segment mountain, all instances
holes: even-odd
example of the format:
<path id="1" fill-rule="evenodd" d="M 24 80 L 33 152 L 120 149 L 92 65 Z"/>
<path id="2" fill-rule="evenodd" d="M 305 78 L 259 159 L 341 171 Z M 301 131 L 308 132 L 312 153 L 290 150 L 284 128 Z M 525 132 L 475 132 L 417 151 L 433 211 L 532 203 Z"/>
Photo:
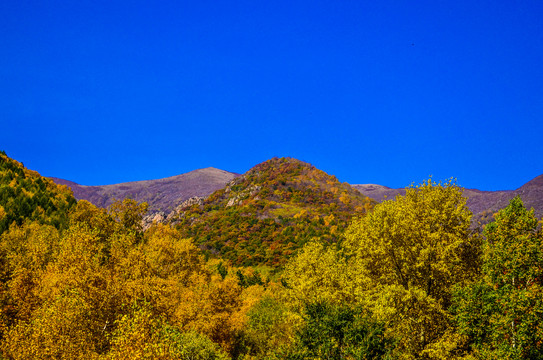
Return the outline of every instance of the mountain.
<path id="1" fill-rule="evenodd" d="M 43 177 L 35 171 L 26 169 L 23 164 L 8 157 L 5 152 L 0 151 L 0 234 L 6 230 L 13 223 L 20 225 L 27 219 L 44 224 L 48 224 L 60 228 L 66 225 L 68 211 L 75 205 L 76 201 L 68 187 L 56 184 L 48 178 Z"/>
<path id="2" fill-rule="evenodd" d="M 543 215 L 543 175 L 540 175 L 516 190 L 516 194 L 520 195 L 523 200 L 528 208 L 533 207 L 536 211 L 539 216 Z"/>
<path id="3" fill-rule="evenodd" d="M 150 214 L 146 219 L 147 223 L 151 223 L 153 219 L 161 221 L 173 215 L 172 210 L 181 205 L 186 207 L 195 203 L 201 203 L 200 197 L 205 197 L 222 188 L 228 183 L 241 175 L 213 168 L 206 168 L 163 179 L 131 182 L 111 185 L 97 186 L 84 186 L 67 180 L 52 178 L 56 183 L 70 187 L 77 199 L 85 199 L 100 207 L 107 207 L 116 199 L 122 199 L 129 197 L 141 202 L 145 201 L 149 204 Z M 507 206 L 509 200 L 519 194 L 528 208 L 533 207 L 538 218 L 543 216 L 543 174 L 515 190 L 491 191 L 483 191 L 475 189 L 465 189 L 464 194 L 468 199 L 467 203 L 474 215 L 474 221 L 484 224 L 492 220 L 492 214 Z M 395 189 L 375 184 L 355 184 L 351 186 L 365 196 L 380 202 L 386 199 L 394 199 L 397 195 L 406 193 L 404 188 Z"/>
<path id="4" fill-rule="evenodd" d="M 83 199 L 88 201 L 99 207 L 107 207 L 117 199 L 121 200 L 128 197 L 140 202 L 148 202 L 150 212 L 162 211 L 167 213 L 184 201 L 195 196 L 199 197 L 208 196 L 214 191 L 224 187 L 230 181 L 240 175 L 210 167 L 192 171 L 184 174 L 156 180 L 139 181 L 99 186 L 90 186 L 80 185 L 74 182 L 57 178 L 50 178 L 58 184 L 69 186 L 78 200 Z"/>
<path id="5" fill-rule="evenodd" d="M 473 189 L 466 189 L 465 194 L 468 198 L 468 205 L 476 217 L 482 220 L 488 219 L 490 215 L 507 206 L 510 199 L 516 196 L 520 196 L 527 209 L 534 208 L 535 215 L 538 217 L 543 217 L 543 175 L 540 175 L 522 186 L 516 190 L 494 191 L 481 191 Z"/>
<path id="6" fill-rule="evenodd" d="M 356 189 L 366 196 L 371 198 L 378 202 L 381 202 L 387 199 L 394 199 L 398 195 L 404 195 L 406 190 L 402 188 L 398 189 L 395 189 L 380 185 L 374 184 L 355 184 L 351 186 Z"/>
<path id="7" fill-rule="evenodd" d="M 228 183 L 226 187 L 215 192 L 207 198 L 177 209 L 173 221 L 184 236 L 193 238 L 196 243 L 209 254 L 218 255 L 238 265 L 248 265 L 265 264 L 272 266 L 282 265 L 294 251 L 310 240 L 317 239 L 330 243 L 337 241 L 353 216 L 362 215 L 373 207 L 374 202 L 346 183 L 341 183 L 333 176 L 329 175 L 309 164 L 292 158 L 273 158 L 254 167 L 244 174 Z"/>
<path id="8" fill-rule="evenodd" d="M 474 220 L 479 222 L 485 224 L 492 220 L 492 215 L 501 209 L 506 207 L 511 199 L 519 195 L 528 209 L 533 207 L 537 217 L 543 216 L 543 175 L 540 175 L 519 188 L 515 190 L 489 191 L 483 191 L 475 189 L 464 189 L 464 196 L 467 197 L 467 204 L 474 215 Z M 405 194 L 405 188 L 394 189 L 379 185 L 369 184 L 357 184 L 352 186 L 358 190 L 363 194 L 372 198 L 378 202 L 384 201 L 386 199 L 392 199 L 399 194 Z"/>

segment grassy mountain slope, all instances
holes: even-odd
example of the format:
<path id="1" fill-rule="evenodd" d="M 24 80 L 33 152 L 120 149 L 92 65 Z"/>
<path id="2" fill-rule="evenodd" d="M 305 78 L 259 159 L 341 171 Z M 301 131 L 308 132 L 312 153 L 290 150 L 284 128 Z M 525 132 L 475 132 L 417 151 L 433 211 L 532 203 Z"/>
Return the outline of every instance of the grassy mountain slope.
<path id="1" fill-rule="evenodd" d="M 373 199 L 378 202 L 381 202 L 388 199 L 394 199 L 398 195 L 405 195 L 405 189 L 402 188 L 398 189 L 390 188 L 382 185 L 372 184 L 355 184 L 351 186 L 359 191 L 363 194 Z"/>
<path id="2" fill-rule="evenodd" d="M 67 211 L 77 202 L 68 187 L 56 184 L 50 179 L 40 176 L 37 172 L 27 169 L 19 162 L 8 157 L 4 152 L 0 152 L 0 233 L 4 232 L 13 223 L 20 225 L 27 219 L 39 221 L 41 223 L 53 225 L 59 228 L 66 222 Z"/>
<path id="3" fill-rule="evenodd" d="M 209 168 L 195 170 L 188 173 L 162 179 L 130 182 L 110 185 L 96 186 L 86 186 L 62 179 L 52 178 L 56 183 L 71 187 L 76 198 L 86 200 L 97 206 L 105 208 L 112 204 L 116 200 L 122 200 L 129 197 L 139 202 L 148 202 L 150 212 L 162 211 L 169 212 L 182 202 L 192 197 L 197 196 L 201 197 L 210 195 L 214 191 L 219 189 L 238 175 L 233 173 L 209 167 Z"/>
<path id="4" fill-rule="evenodd" d="M 543 216 L 543 175 L 540 175 L 527 183 L 515 191 L 523 200 L 526 207 L 528 208 L 533 207 L 539 217 Z"/>
<path id="5" fill-rule="evenodd" d="M 179 210 L 174 221 L 185 236 L 194 238 L 195 242 L 204 250 L 230 260 L 236 265 L 249 265 L 264 264 L 275 266 L 283 264 L 294 251 L 311 239 L 316 238 L 329 242 L 336 242 L 353 216 L 363 214 L 372 208 L 374 201 L 362 195 L 346 183 L 341 183 L 334 177 L 306 163 L 290 158 L 275 158 L 255 166 L 243 175 L 233 180 L 223 189 L 216 191 L 201 203 Z"/>

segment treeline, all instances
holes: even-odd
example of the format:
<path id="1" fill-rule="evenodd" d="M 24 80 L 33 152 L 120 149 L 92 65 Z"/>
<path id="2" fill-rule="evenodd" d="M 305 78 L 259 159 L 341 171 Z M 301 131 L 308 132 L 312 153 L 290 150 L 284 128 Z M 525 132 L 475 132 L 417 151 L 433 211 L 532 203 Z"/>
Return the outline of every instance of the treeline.
<path id="1" fill-rule="evenodd" d="M 408 189 L 406 195 L 377 205 L 372 213 L 353 222 L 346 232 L 346 239 L 338 248 L 326 247 L 316 242 L 308 246 L 288 265 L 285 276 L 289 281 L 290 290 L 301 303 L 325 303 L 340 307 L 361 308 L 367 316 L 383 326 L 386 337 L 392 342 L 393 347 L 388 354 L 391 358 L 406 359 L 543 359 L 543 269 L 542 234 L 532 210 L 528 211 L 518 197 L 512 200 L 508 207 L 497 213 L 493 222 L 486 226 L 482 235 L 470 228 L 471 215 L 458 188 L 452 183 L 436 184 L 429 181 L 420 187 Z M 326 358 L 322 352 L 312 358 Z M 343 358 L 358 359 L 346 353 Z"/>
<path id="2" fill-rule="evenodd" d="M 0 299 L 0 324 L 3 356 L 8 359 L 88 359 L 193 358 L 199 354 L 206 358 L 226 358 L 226 351 L 232 350 L 244 304 L 242 290 L 235 279 L 217 276 L 203 260 L 198 249 L 188 240 L 181 239 L 176 231 L 166 226 L 155 226 L 143 234 L 140 223 L 147 206 L 128 201 L 116 204 L 107 212 L 81 200 L 70 213 L 68 227 L 61 231 L 51 226 L 32 222 L 13 226 L 1 236 L 0 247 L 1 278 Z"/>
<path id="3" fill-rule="evenodd" d="M 266 268 L 236 267 L 234 262 L 208 255 L 178 229 L 158 223 L 143 232 L 141 220 L 148 207 L 130 200 L 116 203 L 104 211 L 83 200 L 64 211 L 63 222 L 55 225 L 46 217 L 12 222 L 0 236 L 0 359 L 402 359 L 543 359 L 543 267 L 542 238 L 538 220 L 516 197 L 481 233 L 471 228 L 471 214 L 460 189 L 452 182 L 438 184 L 429 181 L 408 190 L 405 195 L 382 203 L 351 221 L 338 242 L 328 242 L 316 237 L 290 258 L 282 271 L 266 272 Z"/>
<path id="4" fill-rule="evenodd" d="M 371 213 L 352 222 L 342 243 L 330 245 L 317 241 L 307 244 L 300 253 L 289 261 L 282 275 L 274 279 L 249 268 L 236 268 L 216 259 L 206 261 L 192 241 L 181 237 L 177 230 L 165 225 L 155 225 L 143 233 L 140 222 L 147 206 L 128 200 L 115 204 L 107 212 L 81 200 L 70 212 L 66 229 L 28 221 L 21 225 L 14 224 L 0 238 L 1 285 L 0 292 L 0 332 L 2 357 L 9 359 L 368 359 L 541 359 L 543 334 L 541 324 L 543 311 L 541 234 L 537 220 L 516 197 L 508 207 L 497 214 L 482 236 L 470 228 L 470 214 L 459 189 L 451 183 L 439 184 L 428 182 L 417 188 L 409 189 L 406 195 L 377 205 Z"/>
<path id="5" fill-rule="evenodd" d="M 308 358 L 313 350 L 323 348 L 331 354 L 343 354 L 347 348 L 354 354 L 385 354 L 391 343 L 382 326 L 369 318 L 362 309 L 322 302 L 300 302 L 289 284 L 293 279 L 289 277 L 273 279 L 251 268 L 235 268 L 218 259 L 206 260 L 191 240 L 182 238 L 177 230 L 166 225 L 158 224 L 143 232 L 141 222 L 147 206 L 130 200 L 112 204 L 108 212 L 82 200 L 69 212 L 67 227 L 60 230 L 50 225 L 28 220 L 21 225 L 14 224 L 0 236 L 0 351 L 4 359 L 215 359 Z M 360 338 L 369 339 L 363 347 L 358 343 Z M 339 340 L 342 345 L 338 348 L 334 342 Z"/>

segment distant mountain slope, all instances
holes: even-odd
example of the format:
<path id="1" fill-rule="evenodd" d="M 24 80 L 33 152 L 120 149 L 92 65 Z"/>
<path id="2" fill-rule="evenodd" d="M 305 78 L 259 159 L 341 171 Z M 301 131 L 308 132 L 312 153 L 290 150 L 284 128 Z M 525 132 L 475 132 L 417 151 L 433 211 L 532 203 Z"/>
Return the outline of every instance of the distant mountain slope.
<path id="1" fill-rule="evenodd" d="M 406 190 L 402 188 L 398 189 L 395 189 L 380 185 L 374 184 L 355 184 L 351 186 L 359 191 L 363 194 L 373 199 L 378 202 L 382 202 L 386 199 L 394 199 L 398 195 L 404 195 Z"/>
<path id="2" fill-rule="evenodd" d="M 154 219 L 154 213 L 163 212 L 162 220 L 175 208 L 187 200 L 196 197 L 205 197 L 222 188 L 228 183 L 241 175 L 213 168 L 206 168 L 163 179 L 131 182 L 112 185 L 96 186 L 83 186 L 67 180 L 52 178 L 57 184 L 70 186 L 76 199 L 85 199 L 100 207 L 107 207 L 116 199 L 132 198 L 140 202 L 148 202 L 150 206 L 150 214 L 149 219 Z M 538 218 L 543 216 L 543 175 L 540 175 L 516 190 L 492 191 L 483 191 L 475 189 L 465 189 L 464 194 L 468 199 L 468 206 L 474 214 L 474 220 L 484 224 L 491 220 L 492 214 L 505 207 L 514 196 L 520 195 L 525 204 L 529 208 L 533 207 Z M 395 189 L 375 184 L 355 184 L 351 186 L 365 196 L 380 202 L 386 199 L 393 199 L 399 194 L 405 194 L 404 188 Z M 196 199 L 192 199 L 188 204 L 193 204 Z"/>
<path id="3" fill-rule="evenodd" d="M 468 198 L 468 205 L 477 218 L 484 220 L 488 218 L 490 214 L 494 213 L 508 205 L 510 199 L 519 195 L 528 209 L 533 208 L 537 217 L 543 217 L 543 175 L 540 175 L 522 186 L 516 190 L 494 191 L 482 191 L 471 189 L 466 189 L 465 194 Z"/>
<path id="4" fill-rule="evenodd" d="M 373 207 L 374 202 L 357 191 L 346 183 L 341 183 L 334 177 L 304 162 L 290 158 L 275 158 L 255 166 L 243 175 L 233 180 L 223 189 L 219 190 L 200 202 L 177 210 L 177 216 L 174 221 L 185 237 L 192 237 L 199 246 L 211 254 L 217 254 L 239 265 L 251 265 L 264 264 L 275 266 L 283 264 L 291 254 L 309 240 L 314 239 L 332 243 L 338 239 L 353 216 L 362 215 Z"/>
<path id="5" fill-rule="evenodd" d="M 8 157 L 5 152 L 0 151 L 0 234 L 9 228 L 13 223 L 20 225 L 28 219 L 60 228 L 66 225 L 68 212 L 77 202 L 68 187 L 56 184 L 48 178 L 43 177 L 35 171 L 26 169 L 23 164 Z"/>
<path id="6" fill-rule="evenodd" d="M 468 199 L 467 204 L 474 215 L 474 219 L 484 224 L 490 221 L 493 214 L 499 210 L 507 206 L 510 200 L 519 194 L 527 208 L 534 208 L 535 214 L 539 217 L 543 216 L 543 175 L 540 175 L 519 188 L 515 190 L 491 191 L 483 191 L 475 189 L 465 189 L 464 194 Z M 404 188 L 394 189 L 379 185 L 369 184 L 358 184 L 352 186 L 361 192 L 361 193 L 374 199 L 378 202 L 388 199 L 393 199 L 396 195 L 406 193 Z"/>
<path id="7" fill-rule="evenodd" d="M 100 207 L 107 207 L 116 199 L 122 199 L 129 197 L 139 202 L 148 202 L 150 212 L 163 211 L 167 213 L 184 201 L 195 196 L 201 197 L 210 195 L 214 191 L 224 187 L 230 181 L 240 175 L 210 167 L 192 171 L 187 173 L 162 179 L 132 182 L 99 186 L 88 186 L 80 185 L 70 181 L 56 178 L 52 178 L 56 183 L 71 187 L 76 198 L 86 200 Z"/>
<path id="8" fill-rule="evenodd" d="M 525 206 L 529 208 L 533 207 L 538 215 L 543 215 L 543 175 L 540 175 L 527 183 L 515 191 L 518 195 L 519 194 L 525 203 Z"/>

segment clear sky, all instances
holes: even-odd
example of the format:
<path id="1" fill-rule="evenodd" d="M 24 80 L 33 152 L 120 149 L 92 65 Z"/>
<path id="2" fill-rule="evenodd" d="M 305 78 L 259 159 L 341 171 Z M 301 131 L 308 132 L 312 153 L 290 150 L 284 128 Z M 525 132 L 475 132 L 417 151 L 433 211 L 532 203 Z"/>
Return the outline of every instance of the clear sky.
<path id="1" fill-rule="evenodd" d="M 529 1 L 349 1 L 271 1 L 137 1 L 37 1 L 0 1 L 0 149 L 42 175 L 61 177 L 87 186 L 166 177 L 209 166 L 240 173 L 274 156 L 289 156 L 304 160 L 348 183 L 375 183 L 397 188 L 419 182 L 431 175 L 436 179 L 456 177 L 461 186 L 486 190 L 515 189 L 543 172 L 543 1 Z"/>

